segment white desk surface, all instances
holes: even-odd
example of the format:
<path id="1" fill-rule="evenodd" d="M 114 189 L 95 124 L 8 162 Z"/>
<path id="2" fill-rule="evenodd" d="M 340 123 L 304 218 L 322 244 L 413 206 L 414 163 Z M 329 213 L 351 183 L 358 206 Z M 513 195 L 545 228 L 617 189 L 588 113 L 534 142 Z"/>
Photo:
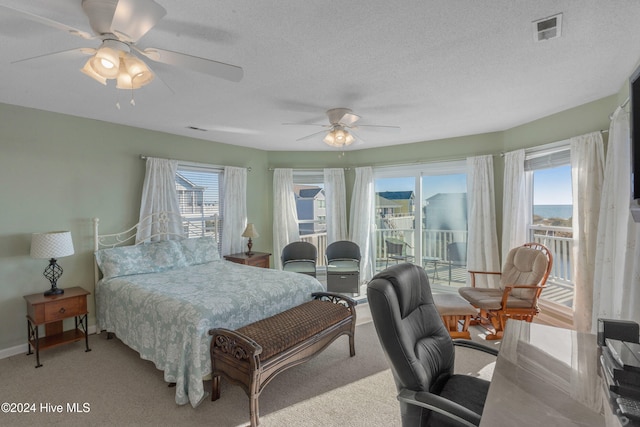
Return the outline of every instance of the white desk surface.
<path id="1" fill-rule="evenodd" d="M 598 363 L 596 335 L 520 321 L 508 320 L 482 417 L 480 427 L 517 426 L 595 426 L 602 427 L 606 423 L 600 412 L 601 403 L 588 402 L 590 393 L 584 390 L 596 390 L 597 402 L 602 402 L 602 388 L 598 374 Z"/>

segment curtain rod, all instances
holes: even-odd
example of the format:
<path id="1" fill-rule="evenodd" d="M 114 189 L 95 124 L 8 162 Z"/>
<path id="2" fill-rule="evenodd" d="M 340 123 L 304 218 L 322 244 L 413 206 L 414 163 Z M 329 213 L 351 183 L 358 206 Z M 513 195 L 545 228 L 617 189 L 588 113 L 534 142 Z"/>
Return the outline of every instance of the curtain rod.
<path id="1" fill-rule="evenodd" d="M 620 108 L 622 109 L 625 108 L 630 101 L 630 97 L 628 96 L 619 107 Z M 613 115 L 615 112 L 615 110 L 613 114 L 612 112 L 609 116 L 610 121 L 611 120 L 613 119 Z"/>
<path id="2" fill-rule="evenodd" d="M 465 161 L 471 157 L 475 157 L 487 155 L 495 156 L 502 156 L 505 154 L 501 152 L 499 153 L 494 153 L 482 154 L 475 156 L 471 156 L 455 158 L 437 159 L 432 159 L 407 163 L 390 163 L 378 164 L 366 165 L 374 168 L 391 167 L 411 166 L 422 165 L 426 165 L 436 163 L 456 162 Z"/>
<path id="3" fill-rule="evenodd" d="M 179 163 L 190 166 L 194 166 L 198 167 L 209 168 L 224 169 L 225 165 L 216 165 L 204 163 L 195 162 L 189 161 L 177 160 Z M 140 155 L 140 159 L 145 160 L 149 157 L 153 157 L 155 156 L 150 156 Z M 247 171 L 250 172 L 252 171 L 252 167 L 246 167 Z"/>
<path id="4" fill-rule="evenodd" d="M 323 172 L 324 168 L 278 168 L 270 167 L 269 166 L 268 171 L 273 171 L 276 169 L 293 169 L 291 170 L 314 172 L 312 171 Z M 351 170 L 351 168 L 345 167 L 341 169 L 345 170 Z M 329 168 L 332 169 L 340 169 L 338 168 Z"/>

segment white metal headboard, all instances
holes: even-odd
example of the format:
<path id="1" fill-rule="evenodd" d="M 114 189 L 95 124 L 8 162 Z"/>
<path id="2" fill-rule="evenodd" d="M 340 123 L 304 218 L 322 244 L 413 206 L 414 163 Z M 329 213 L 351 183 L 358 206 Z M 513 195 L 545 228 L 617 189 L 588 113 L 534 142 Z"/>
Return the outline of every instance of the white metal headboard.
<path id="1" fill-rule="evenodd" d="M 171 238 L 176 239 L 180 239 L 187 238 L 186 232 L 176 233 L 168 231 L 175 229 L 175 225 L 179 225 L 178 229 L 184 230 L 183 223 L 183 219 L 180 213 L 170 212 L 161 212 L 151 214 L 145 217 L 133 226 L 123 231 L 116 233 L 99 235 L 99 218 L 93 218 L 94 228 L 94 251 L 107 248 L 112 248 L 120 246 L 138 245 L 149 241 L 164 240 Z M 148 240 L 136 242 L 136 235 L 140 232 L 145 232 L 151 229 L 151 234 Z M 97 264 L 94 258 L 94 271 L 96 284 L 99 279 L 100 272 Z"/>

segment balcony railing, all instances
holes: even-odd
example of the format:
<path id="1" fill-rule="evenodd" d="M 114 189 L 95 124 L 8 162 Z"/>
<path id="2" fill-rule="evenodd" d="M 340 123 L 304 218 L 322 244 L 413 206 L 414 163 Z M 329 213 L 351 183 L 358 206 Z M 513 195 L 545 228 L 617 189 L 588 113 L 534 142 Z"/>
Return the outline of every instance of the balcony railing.
<path id="1" fill-rule="evenodd" d="M 530 230 L 530 240 L 545 245 L 552 253 L 554 261 L 550 275 L 547 282 L 547 289 L 542 293 L 542 298 L 568 307 L 572 307 L 574 287 L 571 268 L 573 247 L 572 230 L 566 227 L 532 226 Z M 434 279 L 436 285 L 464 286 L 468 275 L 465 267 L 454 268 L 449 282 L 448 270 L 449 260 L 447 254 L 447 244 L 454 242 L 467 242 L 467 230 L 423 230 L 421 238 L 422 258 L 437 259 L 437 263 L 430 261 L 421 263 L 427 270 L 429 277 Z M 387 264 L 386 239 L 395 239 L 403 241 L 409 245 L 406 250 L 408 255 L 415 256 L 416 252 L 415 231 L 409 228 L 379 229 L 375 232 L 376 241 L 375 250 L 375 264 L 376 272 L 384 269 Z M 314 244 L 318 249 L 318 256 L 317 267 L 325 266 L 325 253 L 327 242 L 326 232 L 302 235 L 301 240 Z"/>

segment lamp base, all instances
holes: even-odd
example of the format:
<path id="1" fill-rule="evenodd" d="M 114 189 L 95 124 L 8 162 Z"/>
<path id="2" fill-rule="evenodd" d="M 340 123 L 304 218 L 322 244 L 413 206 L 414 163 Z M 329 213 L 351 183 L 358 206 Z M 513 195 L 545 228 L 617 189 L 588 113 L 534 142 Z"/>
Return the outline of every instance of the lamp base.
<path id="1" fill-rule="evenodd" d="M 64 294 L 64 289 L 59 288 L 55 287 L 52 287 L 52 288 L 45 292 L 44 295 L 45 296 L 57 295 Z"/>
<path id="2" fill-rule="evenodd" d="M 245 252 L 245 255 L 250 256 L 254 255 L 253 254 L 252 250 L 251 252 L 252 246 L 252 241 L 250 237 L 247 244 L 248 250 L 249 251 Z"/>

